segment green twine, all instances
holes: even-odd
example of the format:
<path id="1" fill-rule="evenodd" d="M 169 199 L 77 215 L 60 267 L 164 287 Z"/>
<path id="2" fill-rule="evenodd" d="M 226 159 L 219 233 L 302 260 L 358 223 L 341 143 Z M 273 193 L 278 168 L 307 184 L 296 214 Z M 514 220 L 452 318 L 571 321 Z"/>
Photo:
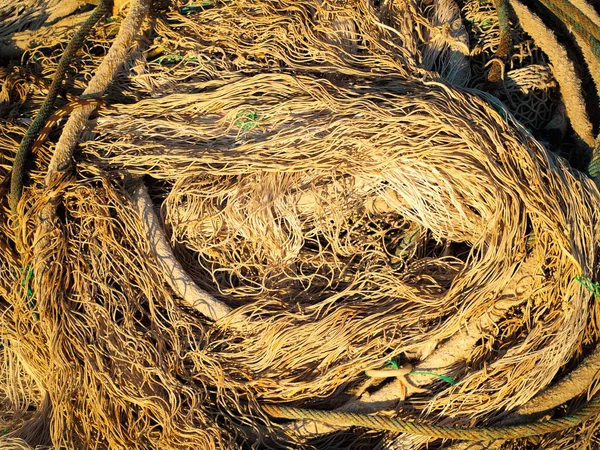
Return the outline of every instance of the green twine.
<path id="1" fill-rule="evenodd" d="M 198 4 L 192 4 L 185 6 L 180 9 L 181 14 L 183 15 L 187 15 L 193 12 L 200 11 L 202 11 L 208 8 L 215 6 L 215 2 L 212 0 L 206 0 Z"/>
<path id="2" fill-rule="evenodd" d="M 416 375 L 423 375 L 435 377 L 447 382 L 449 384 L 453 386 L 457 384 L 457 382 L 452 378 L 447 376 L 426 371 L 413 371 L 409 374 Z"/>
<path id="3" fill-rule="evenodd" d="M 36 306 L 36 302 L 34 298 L 34 294 L 30 287 L 30 280 L 32 279 L 34 272 L 29 265 L 25 267 L 26 275 L 21 284 L 27 289 L 27 296 L 29 300 L 28 302 L 28 306 L 32 311 Z M 31 315 L 32 319 L 37 322 L 39 319 L 39 314 L 34 311 Z"/>
<path id="4" fill-rule="evenodd" d="M 575 276 L 575 280 L 580 283 L 583 287 L 589 291 L 597 297 L 600 297 L 600 284 L 593 283 L 590 279 L 584 276 Z"/>
<path id="5" fill-rule="evenodd" d="M 267 118 L 265 117 L 261 118 L 259 114 L 252 112 L 240 112 L 234 116 L 238 119 L 235 123 L 236 125 L 244 130 L 249 130 L 259 125 L 258 122 Z"/>
<path id="6" fill-rule="evenodd" d="M 393 359 L 392 360 L 386 361 L 391 367 L 387 367 L 395 370 L 399 369 L 399 366 L 397 362 Z"/>
<path id="7" fill-rule="evenodd" d="M 192 13 L 196 12 L 200 12 L 208 9 L 215 6 L 215 1 L 211 0 L 206 0 L 199 3 L 194 3 L 180 8 L 179 11 L 183 16 L 187 16 Z M 183 23 L 180 19 L 176 17 L 167 17 L 167 23 L 171 25 L 177 25 Z"/>
<path id="8" fill-rule="evenodd" d="M 590 177 L 597 181 L 596 179 L 600 174 L 600 139 L 598 143 L 592 153 L 592 157 L 588 167 L 588 173 Z"/>
<path id="9" fill-rule="evenodd" d="M 158 58 L 154 61 L 160 64 L 173 64 L 182 60 L 182 57 L 179 55 L 167 55 Z"/>
<path id="10" fill-rule="evenodd" d="M 182 61 L 199 63 L 199 60 L 196 58 L 184 58 L 180 55 L 175 54 L 171 54 L 169 55 L 161 56 L 154 61 L 160 64 L 174 64 Z"/>
<path id="11" fill-rule="evenodd" d="M 431 376 L 442 380 L 446 382 L 452 386 L 456 385 L 457 383 L 454 379 L 448 376 L 426 371 L 412 371 L 407 375 L 420 375 Z M 392 360 L 385 361 L 390 365 L 386 368 L 396 370 L 400 368 L 398 364 L 393 358 Z"/>
<path id="12" fill-rule="evenodd" d="M 26 266 L 24 270 L 26 271 L 26 276 L 23 280 L 21 284 L 22 284 L 22 286 L 27 288 L 27 296 L 29 297 L 33 297 L 33 293 L 29 286 L 29 283 L 33 276 L 33 269 L 30 268 L 30 266 Z"/>
<path id="13" fill-rule="evenodd" d="M 7 427 L 6 427 L 2 430 L 1 435 L 5 435 L 9 433 L 10 429 Z"/>
<path id="14" fill-rule="evenodd" d="M 487 19 L 480 23 L 480 26 L 481 30 L 486 31 L 493 26 L 494 22 L 492 20 L 488 19 Z"/>

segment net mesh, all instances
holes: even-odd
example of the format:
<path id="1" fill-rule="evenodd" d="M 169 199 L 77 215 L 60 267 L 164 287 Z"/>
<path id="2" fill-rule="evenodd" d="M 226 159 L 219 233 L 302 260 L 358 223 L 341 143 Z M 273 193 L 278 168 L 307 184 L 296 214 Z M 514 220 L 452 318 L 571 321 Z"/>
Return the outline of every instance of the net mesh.
<path id="1" fill-rule="evenodd" d="M 434 378 L 398 413 L 451 425 L 493 424 L 510 410 L 524 404 L 584 356 L 600 338 L 598 300 L 574 278 L 597 276 L 597 185 L 535 138 L 561 112 L 555 81 L 542 52 L 519 31 L 512 37 L 513 49 L 501 87 L 485 87 L 486 66 L 496 50 L 498 34 L 492 3 L 478 0 L 459 6 L 451 2 L 233 0 L 173 5 L 168 14 L 152 18 L 154 30 L 146 51 L 135 51 L 107 93 L 107 100 L 75 154 L 76 170 L 49 188 L 43 183 L 56 134 L 31 158 L 28 184 L 17 217 L 10 216 L 6 182 L 1 188 L 0 292 L 1 324 L 0 424 L 7 428 L 0 441 L 7 448 L 192 448 L 289 447 L 324 448 L 425 448 L 427 440 L 352 429 L 307 441 L 260 411 L 263 401 L 333 409 L 365 392 L 365 370 L 384 367 L 391 358 L 434 364 L 429 369 L 455 378 L 455 386 Z M 143 179 L 177 260 L 200 288 L 236 310 L 215 324 L 181 301 L 165 277 L 132 199 L 131 177 Z M 6 69 L 0 100 L 0 171 L 7 176 L 21 135 L 45 96 L 44 88 Z M 64 86 L 79 94 L 108 50 L 119 21 L 106 21 L 90 36 Z M 30 72 L 49 78 L 71 34 L 66 33 L 28 49 L 21 64 Z M 569 433 L 536 441 L 545 448 L 572 448 L 597 438 L 597 420 Z M 59 197 L 58 215 L 40 225 L 45 206 Z M 0 24 L 13 23 L 12 9 L 3 7 Z M 526 448 L 532 441 L 516 442 L 505 448 Z"/>

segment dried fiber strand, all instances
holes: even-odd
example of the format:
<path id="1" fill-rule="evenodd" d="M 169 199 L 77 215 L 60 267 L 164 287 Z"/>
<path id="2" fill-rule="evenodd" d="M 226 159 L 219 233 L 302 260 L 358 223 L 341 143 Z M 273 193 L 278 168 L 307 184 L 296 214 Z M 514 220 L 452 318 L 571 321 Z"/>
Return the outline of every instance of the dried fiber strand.
<path id="1" fill-rule="evenodd" d="M 501 38 L 492 3 L 469 2 L 460 11 L 453 2 L 237 0 L 202 3 L 181 1 L 137 25 L 113 64 L 125 63 L 118 75 L 103 79 L 107 101 L 74 153 L 81 129 L 68 140 L 65 132 L 55 146 L 53 133 L 38 149 L 18 212 L 20 228 L 9 222 L 6 195 L 0 203 L 0 324 L 4 348 L 0 350 L 0 419 L 11 431 L 0 439 L 5 445 L 100 449 L 113 448 L 396 448 L 419 450 L 439 444 L 404 433 L 376 433 L 360 428 L 321 428 L 313 421 L 281 422 L 265 414 L 262 404 L 289 405 L 317 410 L 360 409 L 454 427 L 491 427 L 540 398 L 600 340 L 600 301 L 577 280 L 588 279 L 588 289 L 598 280 L 599 192 L 595 183 L 543 146 L 524 125 L 541 132 L 556 109 L 556 84 L 544 55 L 522 31 L 514 30 L 503 86 L 486 87 L 483 67 L 495 54 Z M 0 174 L 6 175 L 29 116 L 42 102 L 42 91 L 16 72 L 3 105 L 10 114 L 0 122 Z M 77 96 L 104 64 L 119 27 L 119 20 L 101 25 L 83 47 L 65 89 Z M 53 71 L 69 37 L 60 31 L 53 42 L 31 48 L 23 57 L 30 70 L 45 77 Z M 538 438 L 547 449 L 594 442 L 598 422 L 592 419 L 570 431 Z M 389 366 L 391 360 L 413 371 L 385 381 L 366 376 Z M 197 297 L 212 302 L 225 316 L 194 308 Z M 535 445 L 523 438 L 501 444 L 514 449 Z M 558 417 L 579 409 L 585 399 L 573 399 Z M 459 23 L 468 10 L 469 43 Z M 61 161 L 50 162 L 55 150 L 68 149 Z M 138 197 L 132 196 L 131 180 L 138 180 Z M 136 213 L 136 202 L 149 214 Z M 126 14 L 139 10 L 132 2 Z"/>

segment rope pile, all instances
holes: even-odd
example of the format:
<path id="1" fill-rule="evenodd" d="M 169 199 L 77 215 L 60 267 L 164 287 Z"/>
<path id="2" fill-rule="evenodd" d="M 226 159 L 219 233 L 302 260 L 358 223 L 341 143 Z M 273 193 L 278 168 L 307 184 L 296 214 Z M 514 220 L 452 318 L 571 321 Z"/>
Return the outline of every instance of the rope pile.
<path id="1" fill-rule="evenodd" d="M 53 0 L 29 0 L 0 7 L 0 45 L 3 83 L 0 95 L 0 291 L 0 431 L 2 448 L 265 448 L 462 448 L 454 440 L 475 440 L 490 448 L 576 449 L 599 443 L 598 386 L 600 328 L 598 261 L 600 192 L 593 177 L 598 135 L 594 43 L 593 7 L 581 2 L 547 2 L 532 9 L 516 1 L 394 0 L 376 1 L 248 0 L 148 2 L 144 0 L 95 5 Z M 550 29 L 564 19 L 584 59 L 576 63 Z M 394 378 L 368 377 L 386 371 L 392 360 Z M 561 5 L 580 12 L 566 22 Z"/>

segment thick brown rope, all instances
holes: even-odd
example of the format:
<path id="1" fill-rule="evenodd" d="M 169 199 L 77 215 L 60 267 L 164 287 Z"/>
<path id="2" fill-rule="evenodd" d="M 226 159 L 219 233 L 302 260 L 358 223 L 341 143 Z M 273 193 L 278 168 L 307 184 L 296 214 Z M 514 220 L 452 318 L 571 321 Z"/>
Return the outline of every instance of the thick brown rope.
<path id="1" fill-rule="evenodd" d="M 438 438 L 476 441 L 502 439 L 514 439 L 540 435 L 569 429 L 600 414 L 600 394 L 596 394 L 594 398 L 576 413 L 561 418 L 518 425 L 499 427 L 485 427 L 473 428 L 451 427 L 428 424 L 407 420 L 398 419 L 385 416 L 317 410 L 282 406 L 271 404 L 263 405 L 262 409 L 268 414 L 276 418 L 293 419 L 309 419 L 336 426 L 358 426 L 372 429 L 399 432 Z"/>
<path id="2" fill-rule="evenodd" d="M 49 134 L 60 119 L 85 106 L 92 106 L 99 107 L 104 101 L 100 98 L 85 98 L 74 100 L 56 110 L 46 122 L 44 127 L 41 129 L 32 145 L 32 152 L 35 153 L 45 141 Z"/>

